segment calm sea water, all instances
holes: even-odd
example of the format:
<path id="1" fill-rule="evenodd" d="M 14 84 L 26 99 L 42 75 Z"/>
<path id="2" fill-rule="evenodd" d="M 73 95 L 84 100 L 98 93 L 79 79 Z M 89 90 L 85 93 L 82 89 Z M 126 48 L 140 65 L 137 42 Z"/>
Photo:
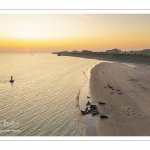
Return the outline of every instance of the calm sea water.
<path id="1" fill-rule="evenodd" d="M 80 111 L 78 97 L 80 89 L 84 86 L 87 80 L 86 76 L 84 73 L 89 67 L 97 62 L 97 60 L 79 58 L 67 57 L 63 56 L 59 57 L 50 53 L 33 53 L 33 57 L 30 53 L 0 53 L 0 134 L 1 136 L 5 135 L 10 136 L 10 135 L 23 136 L 77 136 L 86 135 L 86 129 L 82 122 L 82 119 Z M 12 85 L 9 81 L 12 75 L 15 81 Z"/>

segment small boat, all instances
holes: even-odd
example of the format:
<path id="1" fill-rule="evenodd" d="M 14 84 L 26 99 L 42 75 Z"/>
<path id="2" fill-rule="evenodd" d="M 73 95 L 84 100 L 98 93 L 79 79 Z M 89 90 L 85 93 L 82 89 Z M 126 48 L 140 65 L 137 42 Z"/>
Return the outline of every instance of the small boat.
<path id="1" fill-rule="evenodd" d="M 124 94 L 120 92 L 119 92 L 119 94 Z"/>
<path id="2" fill-rule="evenodd" d="M 90 98 L 88 95 L 87 98 Z"/>
<path id="3" fill-rule="evenodd" d="M 13 83 L 14 81 L 12 75 L 11 78 L 10 82 Z"/>

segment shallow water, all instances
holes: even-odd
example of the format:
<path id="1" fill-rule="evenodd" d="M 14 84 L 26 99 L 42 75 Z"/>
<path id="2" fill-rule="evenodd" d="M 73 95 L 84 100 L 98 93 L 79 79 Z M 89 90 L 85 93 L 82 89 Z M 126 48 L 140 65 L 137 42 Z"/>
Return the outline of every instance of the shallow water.
<path id="1" fill-rule="evenodd" d="M 86 135 L 85 127 L 82 121 L 79 105 L 78 99 L 78 95 L 80 90 L 85 84 L 87 80 L 85 73 L 88 67 L 89 67 L 97 62 L 97 60 L 79 58 L 67 57 L 59 57 L 50 53 L 33 53 L 33 57 L 30 53 L 0 53 L 0 136 L 6 135 L 29 136 L 75 136 Z M 9 81 L 12 75 L 15 81 L 12 85 Z"/>
<path id="2" fill-rule="evenodd" d="M 84 87 L 80 90 L 79 101 L 79 106 L 82 111 L 84 111 L 87 106 L 87 103 L 88 101 L 93 104 L 95 103 L 92 103 L 92 98 L 90 92 L 90 86 L 89 88 L 90 83 L 89 82 L 91 74 L 91 69 L 97 64 L 95 63 L 94 65 L 87 69 L 87 72 L 86 70 L 85 74 L 87 78 L 87 81 Z M 95 118 L 96 116 L 93 117 L 91 113 L 89 114 L 87 114 L 82 116 L 83 122 L 83 123 L 86 127 L 86 136 L 97 136 L 96 125 L 95 127 L 96 122 L 96 118 Z M 88 96 L 89 98 L 86 97 Z M 98 63 L 100 63 L 99 61 Z M 90 109 L 89 107 L 88 109 Z"/>

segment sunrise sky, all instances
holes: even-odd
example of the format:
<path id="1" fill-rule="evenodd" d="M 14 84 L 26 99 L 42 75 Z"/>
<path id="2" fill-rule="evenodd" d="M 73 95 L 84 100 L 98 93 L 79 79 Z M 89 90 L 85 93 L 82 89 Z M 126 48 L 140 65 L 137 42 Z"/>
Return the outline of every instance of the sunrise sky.
<path id="1" fill-rule="evenodd" d="M 18 51 L 22 52 L 27 51 L 61 51 L 65 50 L 69 51 L 76 50 L 81 50 L 104 51 L 109 49 L 118 48 L 122 50 L 138 50 L 148 48 L 150 48 L 150 15 L 142 14 L 144 15 L 133 14 L 135 15 L 127 14 L 79 14 L 38 14 L 25 14 L 0 14 L 0 51 Z"/>

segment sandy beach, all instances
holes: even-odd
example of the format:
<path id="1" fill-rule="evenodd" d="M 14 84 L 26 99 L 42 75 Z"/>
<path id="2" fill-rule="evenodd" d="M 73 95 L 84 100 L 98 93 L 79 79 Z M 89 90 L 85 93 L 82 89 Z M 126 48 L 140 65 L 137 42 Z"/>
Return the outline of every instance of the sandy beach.
<path id="1" fill-rule="evenodd" d="M 94 67 L 91 71 L 90 86 L 90 93 L 91 97 L 90 101 L 97 105 L 100 112 L 99 116 L 102 114 L 109 117 L 106 119 L 101 119 L 100 117 L 96 117 L 96 130 L 98 136 L 150 136 L 150 88 L 149 90 L 150 84 L 150 66 L 145 64 L 131 64 L 123 62 L 102 62 Z M 103 102 L 107 104 L 101 105 L 97 102 Z"/>

